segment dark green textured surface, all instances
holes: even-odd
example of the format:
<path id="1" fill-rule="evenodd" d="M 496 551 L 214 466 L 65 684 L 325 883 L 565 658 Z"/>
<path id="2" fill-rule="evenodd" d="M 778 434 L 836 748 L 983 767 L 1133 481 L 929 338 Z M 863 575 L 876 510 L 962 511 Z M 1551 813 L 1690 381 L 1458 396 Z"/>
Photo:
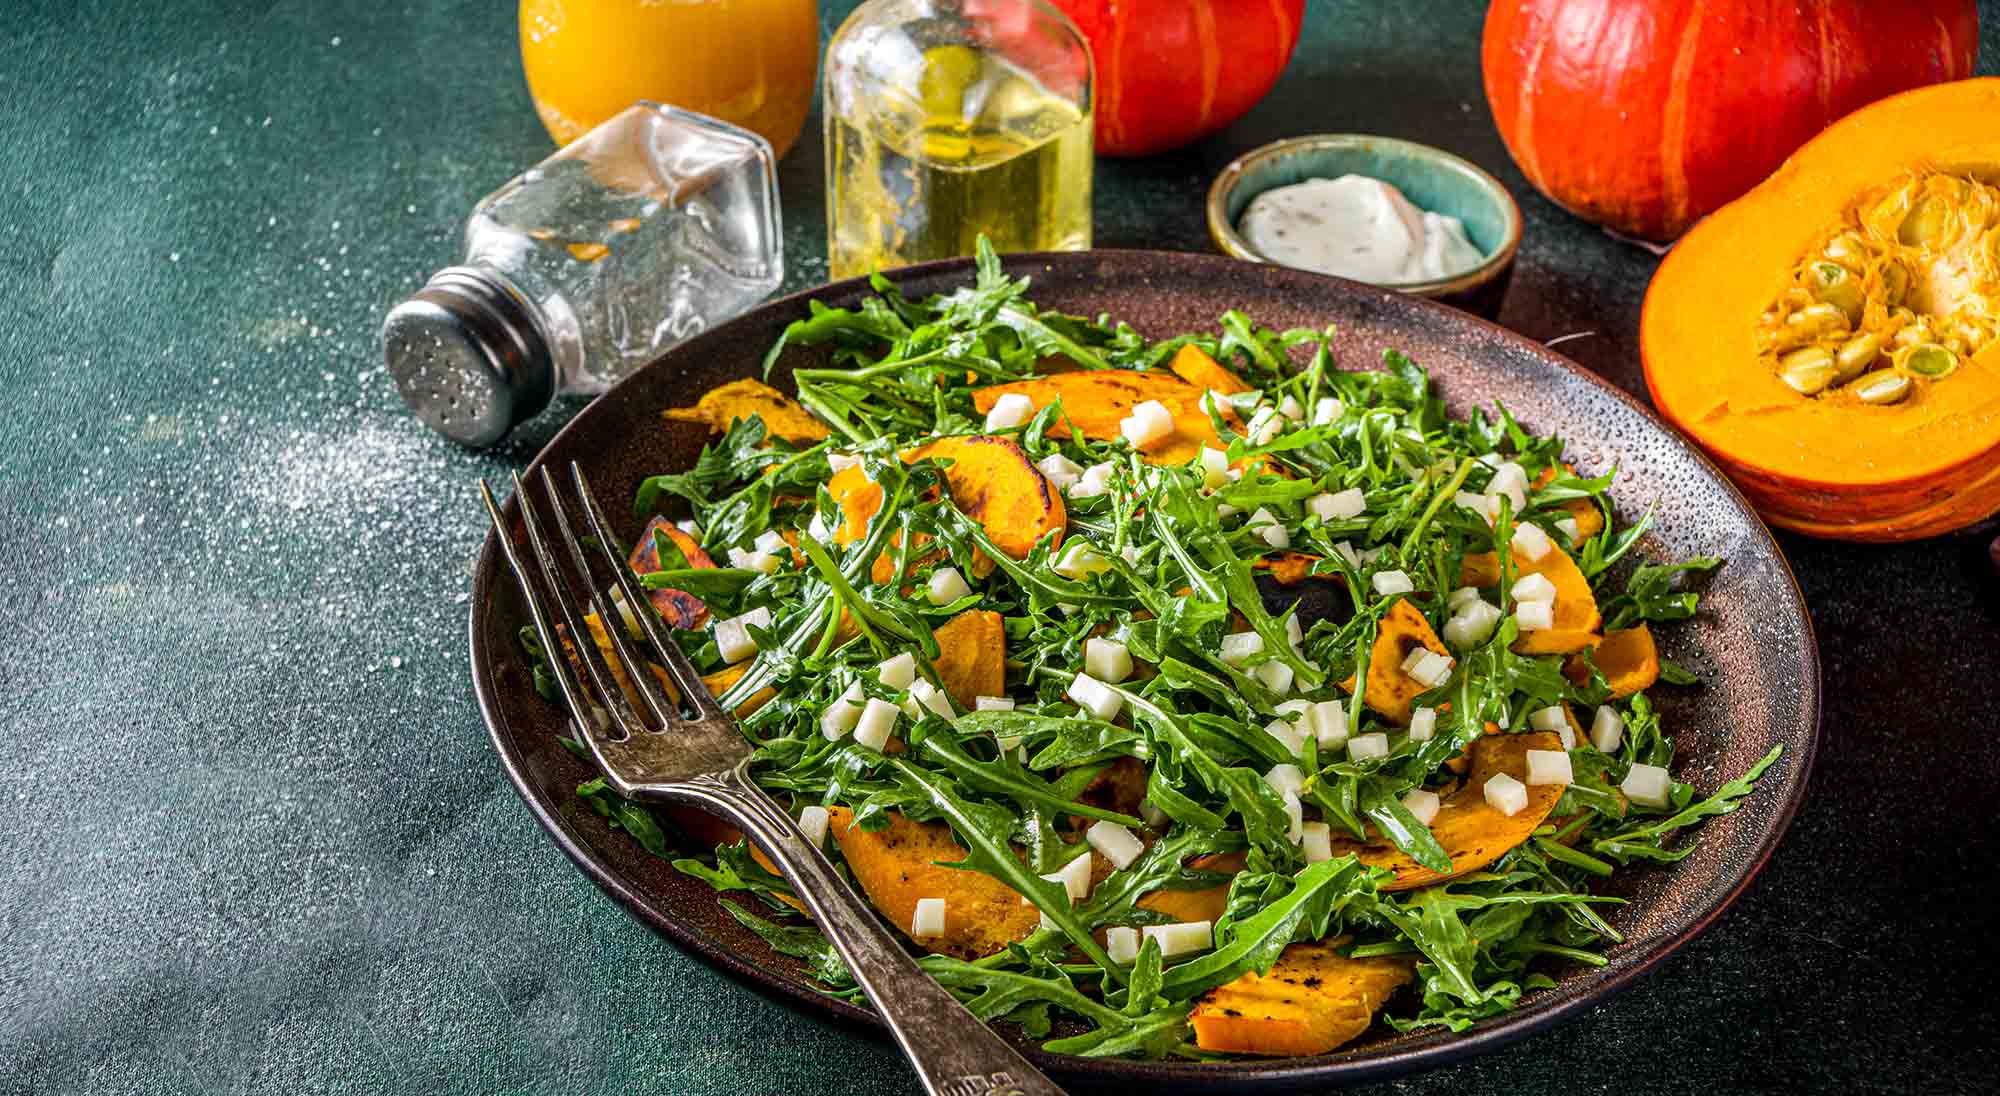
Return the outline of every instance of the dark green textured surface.
<path id="1" fill-rule="evenodd" d="M 431 438 L 404 412 L 378 367 L 375 332 L 383 310 L 456 254 L 457 223 L 472 201 L 549 150 L 520 85 L 511 4 L 382 5 L 347 3 L 21 5 L 0 22 L 0 301 L 0 378 L 12 400 L 0 446 L 0 728 L 12 758 L 0 786 L 0 1092 L 915 1092 L 889 1046 L 798 1013 L 727 980 L 641 929 L 572 870 L 504 784 L 473 706 L 462 645 L 468 565 L 483 527 L 470 485 L 521 463 L 556 423 L 540 423 L 499 454 L 473 455 Z M 1382 1089 L 1409 1092 L 1977 1091 L 1992 1085 L 1996 750 L 2000 601 L 1978 540 L 1876 548 L 1786 540 L 1819 625 L 1828 682 L 1827 734 L 1809 803 L 1762 879 L 1714 929 L 1638 988 L 1578 1021 L 1508 1051 Z M 1535 338 L 1590 331 L 1563 349 L 1629 388 L 1640 388 L 1631 335 L 1652 257 L 1572 220 L 1527 191 L 1493 133 L 1476 77 L 1477 3 L 1313 2 L 1309 35 L 1274 98 L 1222 136 L 1181 155 L 1100 166 L 1096 236 L 1103 245 L 1208 249 L 1198 203 L 1210 175 L 1238 151 L 1299 131 L 1371 131 L 1444 145 L 1492 169 L 1522 198 L 1528 233 L 1504 320 Z M 783 165 L 792 288 L 823 279 L 818 140 L 811 131 Z"/>

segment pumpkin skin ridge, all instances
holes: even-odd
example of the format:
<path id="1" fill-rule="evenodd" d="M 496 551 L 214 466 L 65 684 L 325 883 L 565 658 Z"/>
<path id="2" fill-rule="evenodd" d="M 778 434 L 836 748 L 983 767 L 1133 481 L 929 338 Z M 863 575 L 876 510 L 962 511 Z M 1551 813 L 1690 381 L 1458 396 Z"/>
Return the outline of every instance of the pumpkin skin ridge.
<path id="1" fill-rule="evenodd" d="M 1821 233 L 1841 218 L 1861 191 L 1921 165 L 1946 165 L 2000 177 L 2000 132 L 1990 122 L 2000 111 L 2000 78 L 1988 77 L 1920 88 L 1863 107 L 1803 146 L 1763 183 L 1691 229 L 1659 265 L 1642 305 L 1638 339 L 1649 396 L 1658 410 L 1728 472 L 1769 522 L 1813 535 L 1859 540 L 1905 540 L 1944 533 L 2000 512 L 2000 347 L 1989 345 L 1947 379 L 1926 384 L 1905 404 L 1876 408 L 1843 399 L 1808 399 L 1786 389 L 1755 351 L 1753 334 L 1759 315 Z"/>

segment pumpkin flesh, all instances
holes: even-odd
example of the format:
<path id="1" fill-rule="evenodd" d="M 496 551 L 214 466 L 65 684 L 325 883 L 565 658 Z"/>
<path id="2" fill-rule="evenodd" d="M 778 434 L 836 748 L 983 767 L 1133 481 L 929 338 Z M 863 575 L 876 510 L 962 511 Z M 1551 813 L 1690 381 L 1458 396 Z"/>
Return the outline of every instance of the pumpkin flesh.
<path id="1" fill-rule="evenodd" d="M 1967 355 L 1949 377 L 1917 384 L 1902 402 L 1882 405 L 1799 392 L 1773 369 L 1765 310 L 1795 285 L 1801 262 L 1825 249 L 1829 232 L 1849 222 L 1859 201 L 1929 163 L 1994 178 L 2000 175 L 2000 135 L 1991 122 L 2000 109 L 2000 79 L 1977 79 L 1908 92 L 1855 112 L 1803 147 L 1764 183 L 1690 232 L 1664 260 L 1647 293 L 1641 321 L 1641 348 L 1648 387 L 1658 408 L 1720 462 L 1770 522 L 1813 534 L 1859 540 L 1902 540 L 1945 533 L 2000 511 L 2000 343 Z"/>

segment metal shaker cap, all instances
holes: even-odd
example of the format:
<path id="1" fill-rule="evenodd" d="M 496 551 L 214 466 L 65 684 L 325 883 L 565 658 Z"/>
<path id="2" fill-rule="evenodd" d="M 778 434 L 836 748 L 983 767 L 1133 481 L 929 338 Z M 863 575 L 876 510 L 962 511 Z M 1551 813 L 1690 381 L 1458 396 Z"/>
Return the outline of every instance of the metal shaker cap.
<path id="1" fill-rule="evenodd" d="M 383 337 L 386 365 L 407 405 L 429 426 L 460 443 L 481 448 L 497 443 L 516 426 L 547 407 L 555 391 L 555 370 L 549 348 L 539 329 L 533 308 L 517 289 L 489 271 L 463 266 L 445 268 L 433 276 L 423 289 L 391 310 L 384 323 Z"/>

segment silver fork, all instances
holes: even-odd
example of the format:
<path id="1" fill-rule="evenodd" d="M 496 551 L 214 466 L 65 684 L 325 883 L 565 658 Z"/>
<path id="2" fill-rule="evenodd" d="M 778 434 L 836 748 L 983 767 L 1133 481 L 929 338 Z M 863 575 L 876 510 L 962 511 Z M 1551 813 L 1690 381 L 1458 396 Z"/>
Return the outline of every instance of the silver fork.
<path id="1" fill-rule="evenodd" d="M 661 689 L 621 625 L 621 615 L 591 573 L 585 550 L 572 528 L 554 478 L 544 466 L 541 478 L 572 573 L 581 585 L 646 713 L 635 711 L 590 638 L 578 605 L 520 476 L 514 476 L 515 497 L 545 593 L 539 590 L 486 483 L 480 485 L 500 546 L 524 593 L 532 620 L 580 736 L 617 792 L 631 799 L 690 804 L 730 821 L 768 855 L 844 960 L 932 1096 L 1061 1096 L 1058 1088 L 922 970 L 779 805 L 753 783 L 748 773 L 749 744 L 653 613 L 634 611 L 651 657 L 666 668 L 684 702 L 678 703 Z M 648 603 L 578 465 L 571 464 L 570 474 L 601 563 L 632 607 Z M 570 636 L 590 687 L 570 665 L 549 608 L 551 600 Z"/>

